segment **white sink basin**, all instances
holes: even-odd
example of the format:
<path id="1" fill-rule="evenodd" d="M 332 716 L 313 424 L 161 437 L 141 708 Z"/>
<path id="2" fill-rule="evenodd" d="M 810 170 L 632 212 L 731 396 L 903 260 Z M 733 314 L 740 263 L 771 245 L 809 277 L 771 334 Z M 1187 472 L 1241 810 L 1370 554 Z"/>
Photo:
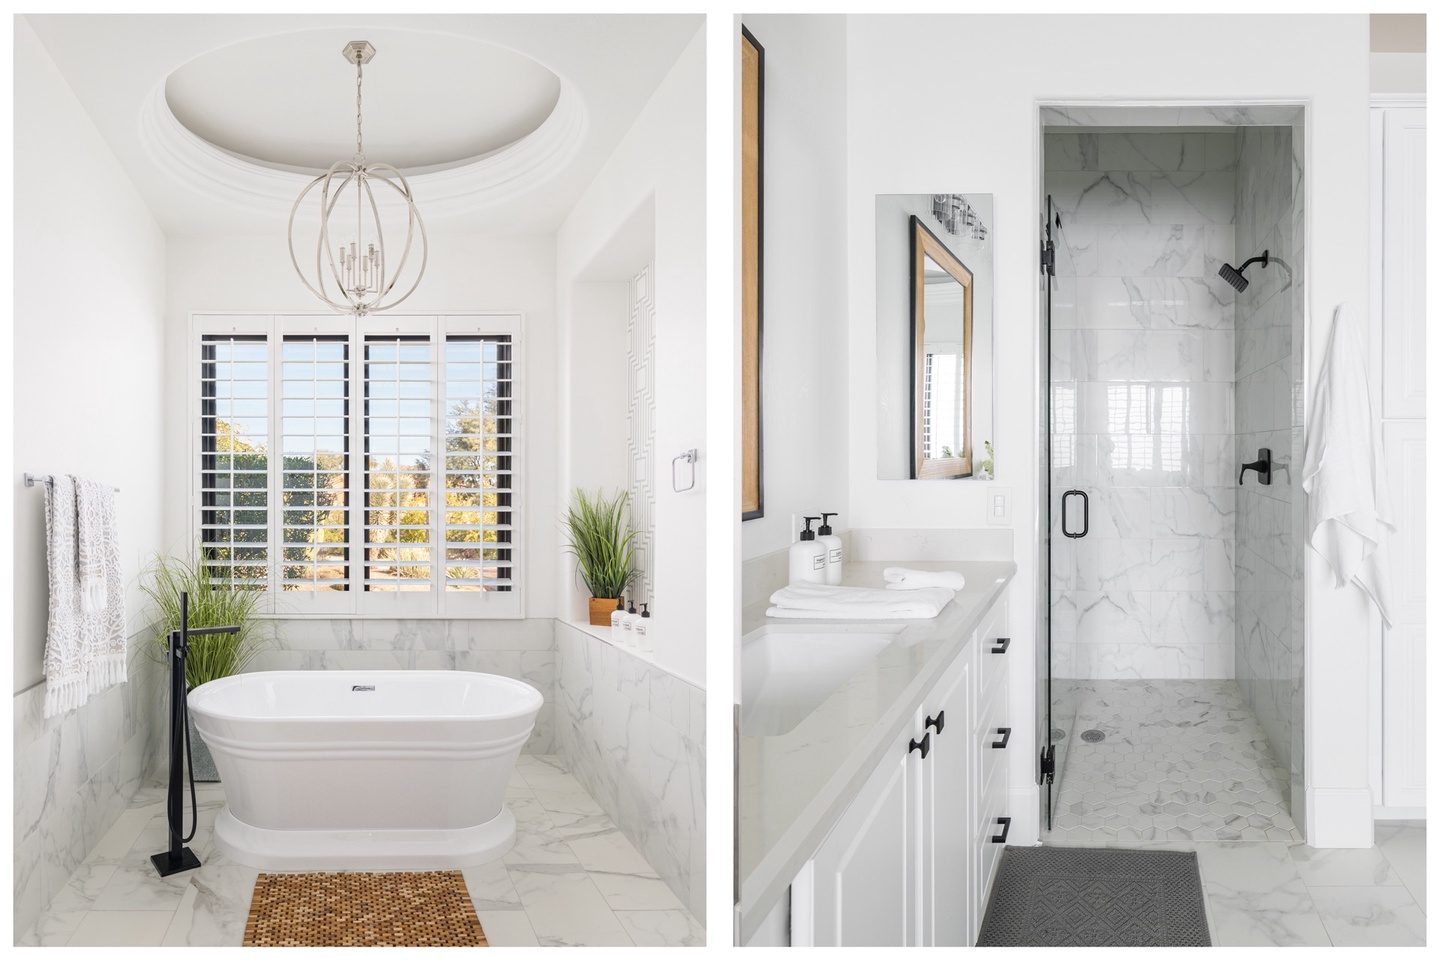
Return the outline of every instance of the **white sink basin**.
<path id="1" fill-rule="evenodd" d="M 748 736 L 778 736 L 788 733 L 905 629 L 905 624 L 820 628 L 810 625 L 786 625 L 768 624 L 745 636 L 741 646 L 741 733 Z"/>

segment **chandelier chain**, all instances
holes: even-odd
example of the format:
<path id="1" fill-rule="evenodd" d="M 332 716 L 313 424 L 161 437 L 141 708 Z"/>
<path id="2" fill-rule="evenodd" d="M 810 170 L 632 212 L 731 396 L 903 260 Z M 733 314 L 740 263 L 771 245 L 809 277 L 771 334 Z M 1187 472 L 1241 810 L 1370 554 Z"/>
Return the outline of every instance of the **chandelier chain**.
<path id="1" fill-rule="evenodd" d="M 361 87 L 363 76 L 363 65 L 360 58 L 362 54 L 356 53 L 357 76 L 356 85 L 356 104 L 357 108 L 356 121 L 357 131 L 356 138 L 356 157 L 363 162 L 364 155 L 363 148 L 362 125 L 363 121 Z"/>

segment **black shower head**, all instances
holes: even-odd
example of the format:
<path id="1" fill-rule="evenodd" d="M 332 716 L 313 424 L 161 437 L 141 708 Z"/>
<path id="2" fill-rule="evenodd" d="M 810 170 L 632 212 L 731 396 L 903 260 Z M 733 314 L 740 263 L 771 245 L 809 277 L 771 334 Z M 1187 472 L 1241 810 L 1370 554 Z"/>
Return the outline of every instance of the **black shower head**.
<path id="1" fill-rule="evenodd" d="M 1243 275 L 1243 271 L 1254 263 L 1259 262 L 1263 268 L 1268 267 L 1268 249 L 1259 256 L 1249 259 L 1237 269 L 1226 262 L 1219 270 L 1219 276 L 1238 291 L 1244 291 L 1250 283 Z"/>

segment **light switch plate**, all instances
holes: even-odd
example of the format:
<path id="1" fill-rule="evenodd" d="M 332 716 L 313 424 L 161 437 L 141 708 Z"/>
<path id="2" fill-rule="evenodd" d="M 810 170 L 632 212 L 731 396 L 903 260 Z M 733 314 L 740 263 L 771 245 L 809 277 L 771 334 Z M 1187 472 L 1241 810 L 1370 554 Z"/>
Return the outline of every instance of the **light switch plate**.
<path id="1" fill-rule="evenodd" d="M 986 509 L 986 519 L 988 524 L 995 525 L 1011 525 L 1013 510 L 1013 493 L 1011 488 L 1007 487 L 989 486 L 987 490 Z"/>

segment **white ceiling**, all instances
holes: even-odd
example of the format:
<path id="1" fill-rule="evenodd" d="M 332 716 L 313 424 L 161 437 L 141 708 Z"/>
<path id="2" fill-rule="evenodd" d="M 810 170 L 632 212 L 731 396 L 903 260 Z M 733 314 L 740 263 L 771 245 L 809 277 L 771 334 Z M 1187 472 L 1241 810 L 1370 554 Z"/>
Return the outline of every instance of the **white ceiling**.
<path id="1" fill-rule="evenodd" d="M 354 71 L 338 53 L 348 40 L 370 39 L 378 53 L 364 73 L 366 157 L 403 167 L 431 232 L 542 234 L 556 230 L 705 19 L 699 15 L 29 15 L 28 21 L 167 234 L 284 233 L 290 203 L 312 174 L 298 171 L 349 158 L 354 148 Z"/>

